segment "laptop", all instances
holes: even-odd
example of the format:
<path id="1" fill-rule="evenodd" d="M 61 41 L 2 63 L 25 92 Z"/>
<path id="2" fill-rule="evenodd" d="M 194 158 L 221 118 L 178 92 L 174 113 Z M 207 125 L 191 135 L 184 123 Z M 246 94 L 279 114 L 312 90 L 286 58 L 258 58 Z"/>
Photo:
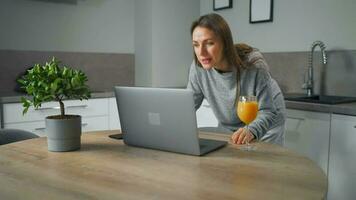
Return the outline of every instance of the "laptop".
<path id="1" fill-rule="evenodd" d="M 122 130 L 124 143 L 128 145 L 173 152 L 192 155 L 203 155 L 224 146 L 228 142 L 208 139 L 200 139 L 198 136 L 198 131 L 192 91 L 185 89 L 157 88 L 133 87 L 127 87 L 115 86 L 115 92 Z"/>

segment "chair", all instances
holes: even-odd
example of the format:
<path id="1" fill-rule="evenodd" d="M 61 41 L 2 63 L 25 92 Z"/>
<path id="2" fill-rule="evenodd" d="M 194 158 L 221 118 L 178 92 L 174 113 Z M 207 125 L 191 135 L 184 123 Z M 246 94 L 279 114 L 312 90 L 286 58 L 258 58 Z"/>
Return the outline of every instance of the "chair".
<path id="1" fill-rule="evenodd" d="M 14 142 L 30 139 L 35 138 L 36 138 L 40 137 L 30 132 L 18 129 L 0 129 L 0 145 L 2 145 Z"/>

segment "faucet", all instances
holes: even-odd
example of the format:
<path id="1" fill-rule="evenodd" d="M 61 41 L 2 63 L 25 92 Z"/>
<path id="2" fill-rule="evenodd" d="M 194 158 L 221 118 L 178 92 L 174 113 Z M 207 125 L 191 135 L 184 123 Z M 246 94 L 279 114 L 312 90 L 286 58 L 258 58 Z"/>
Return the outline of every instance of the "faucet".
<path id="1" fill-rule="evenodd" d="M 307 96 L 311 96 L 314 95 L 314 91 L 313 90 L 314 86 L 313 67 L 313 59 L 315 47 L 318 46 L 320 47 L 322 56 L 322 64 L 325 65 L 327 64 L 327 59 L 326 50 L 325 52 L 326 47 L 324 43 L 321 41 L 314 41 L 311 47 L 311 51 L 309 57 L 307 80 L 305 82 L 305 79 L 302 88 L 306 90 L 307 92 Z"/>

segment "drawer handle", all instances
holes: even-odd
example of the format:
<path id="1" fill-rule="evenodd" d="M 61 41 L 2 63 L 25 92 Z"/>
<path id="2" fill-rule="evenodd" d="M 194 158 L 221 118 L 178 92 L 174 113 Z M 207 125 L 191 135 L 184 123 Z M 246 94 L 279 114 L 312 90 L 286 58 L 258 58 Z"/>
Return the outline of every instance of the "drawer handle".
<path id="1" fill-rule="evenodd" d="M 45 107 L 41 108 L 43 107 L 39 108 L 34 109 L 38 111 L 51 110 L 57 110 L 61 108 L 57 106 L 55 107 Z"/>
<path id="2" fill-rule="evenodd" d="M 203 107 L 208 108 L 210 108 L 210 105 L 203 105 Z"/>
<path id="3" fill-rule="evenodd" d="M 66 108 L 86 108 L 89 106 L 87 105 L 75 105 L 71 106 L 66 106 Z"/>
<path id="4" fill-rule="evenodd" d="M 35 128 L 34 130 L 38 131 L 47 129 L 45 127 L 41 127 L 39 128 Z M 88 125 L 88 123 L 82 123 L 81 126 L 83 127 Z"/>
<path id="5" fill-rule="evenodd" d="M 50 107 L 36 108 L 35 110 L 41 111 L 48 110 L 57 110 L 61 108 L 58 106 L 53 106 L 55 107 Z M 68 108 L 85 108 L 89 106 L 87 105 L 75 105 L 71 106 L 68 106 L 64 107 L 67 109 Z"/>

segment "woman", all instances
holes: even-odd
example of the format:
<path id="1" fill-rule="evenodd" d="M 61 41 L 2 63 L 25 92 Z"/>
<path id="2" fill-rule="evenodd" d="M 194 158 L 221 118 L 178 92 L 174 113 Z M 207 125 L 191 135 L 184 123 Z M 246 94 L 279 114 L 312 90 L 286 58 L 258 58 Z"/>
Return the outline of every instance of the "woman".
<path id="1" fill-rule="evenodd" d="M 229 27 L 225 20 L 218 14 L 208 14 L 201 17 L 192 23 L 191 32 L 195 59 L 192 64 L 190 70 L 187 88 L 192 90 L 194 94 L 195 108 L 199 108 L 204 98 L 208 101 L 219 122 L 219 127 L 229 130 L 233 133 L 231 138 L 233 143 L 240 144 L 244 144 L 255 139 L 258 140 L 283 145 L 284 141 L 285 108 L 283 96 L 277 84 L 271 77 L 268 71 L 268 66 L 263 57 L 258 51 L 246 45 L 241 44 L 234 46 L 231 32 Z M 259 107 L 258 117 L 248 126 L 248 130 L 245 131 L 243 122 L 238 118 L 236 112 L 237 100 L 240 95 L 252 95 L 257 96 Z"/>

